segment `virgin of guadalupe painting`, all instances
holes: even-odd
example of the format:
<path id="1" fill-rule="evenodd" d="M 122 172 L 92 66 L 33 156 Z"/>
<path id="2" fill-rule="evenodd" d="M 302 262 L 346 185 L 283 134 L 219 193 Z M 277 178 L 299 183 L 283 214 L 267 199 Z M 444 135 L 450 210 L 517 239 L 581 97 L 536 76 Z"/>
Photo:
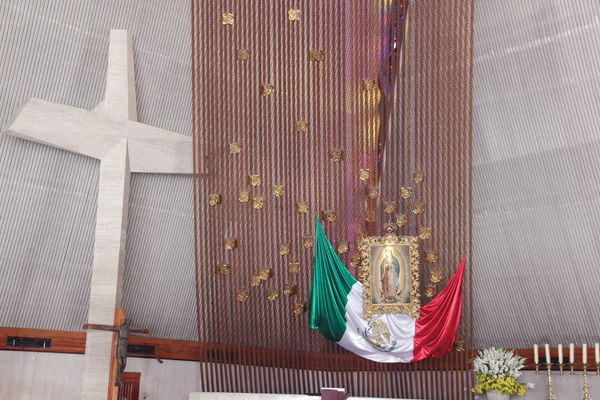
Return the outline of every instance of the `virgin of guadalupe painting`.
<path id="1" fill-rule="evenodd" d="M 360 268 L 360 278 L 364 288 L 363 295 L 363 310 L 366 319 L 371 314 L 400 313 L 410 313 L 417 317 L 420 306 L 419 283 L 419 261 L 418 241 L 417 237 L 404 237 L 387 236 L 383 237 L 369 237 L 360 241 L 358 246 L 362 253 L 362 262 Z"/>

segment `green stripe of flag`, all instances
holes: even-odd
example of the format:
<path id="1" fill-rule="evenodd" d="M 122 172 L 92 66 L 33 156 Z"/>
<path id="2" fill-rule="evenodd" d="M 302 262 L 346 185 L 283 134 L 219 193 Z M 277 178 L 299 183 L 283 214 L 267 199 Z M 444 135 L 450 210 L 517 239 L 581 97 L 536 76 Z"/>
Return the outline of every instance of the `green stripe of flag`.
<path id="1" fill-rule="evenodd" d="M 326 235 L 319 219 L 317 217 L 316 223 L 314 266 L 314 272 L 311 293 L 310 318 L 310 328 L 319 330 L 319 332 L 329 339 L 337 342 L 341 340 L 346 329 L 345 309 L 348 299 L 348 294 L 353 286 L 357 281 L 348 270 L 339 257 Z"/>

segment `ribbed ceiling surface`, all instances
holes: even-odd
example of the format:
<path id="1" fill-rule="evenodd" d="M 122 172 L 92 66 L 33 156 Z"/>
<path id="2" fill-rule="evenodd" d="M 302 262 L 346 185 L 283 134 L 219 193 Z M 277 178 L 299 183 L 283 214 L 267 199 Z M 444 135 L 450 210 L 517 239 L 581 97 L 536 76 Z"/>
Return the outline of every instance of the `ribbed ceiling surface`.
<path id="1" fill-rule="evenodd" d="M 590 342 L 600 340 L 598 300 L 600 250 L 597 245 L 600 234 L 600 72 L 600 4 L 595 0 L 551 0 L 509 1 L 477 0 L 475 25 L 474 262 L 475 327 L 476 345 L 499 344 L 521 348 L 536 342 Z M 134 39 L 139 119 L 144 123 L 189 135 L 191 98 L 189 0 L 94 1 L 64 0 L 5 0 L 0 2 L 0 125 L 4 126 L 20 104 L 32 96 L 90 110 L 103 98 L 109 29 L 127 29 Z M 99 169 L 97 161 L 2 135 L 0 147 L 0 325 L 77 330 L 86 320 Z M 183 176 L 133 175 L 123 304 L 137 325 L 152 328 L 157 336 L 181 339 L 195 339 L 191 181 Z"/>

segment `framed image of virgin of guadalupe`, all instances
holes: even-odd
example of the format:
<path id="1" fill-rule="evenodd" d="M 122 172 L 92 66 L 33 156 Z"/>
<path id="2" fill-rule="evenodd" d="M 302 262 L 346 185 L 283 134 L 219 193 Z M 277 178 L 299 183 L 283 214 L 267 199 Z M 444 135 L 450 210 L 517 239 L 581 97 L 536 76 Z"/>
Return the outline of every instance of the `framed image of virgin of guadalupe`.
<path id="1" fill-rule="evenodd" d="M 403 236 L 405 237 L 385 236 L 383 237 L 369 237 L 362 239 L 358 242 L 358 248 L 361 252 L 361 262 L 359 270 L 359 279 L 363 286 L 363 311 L 365 319 L 370 319 L 372 315 L 387 314 L 412 314 L 414 319 L 418 318 L 420 307 L 419 247 L 417 237 Z"/>

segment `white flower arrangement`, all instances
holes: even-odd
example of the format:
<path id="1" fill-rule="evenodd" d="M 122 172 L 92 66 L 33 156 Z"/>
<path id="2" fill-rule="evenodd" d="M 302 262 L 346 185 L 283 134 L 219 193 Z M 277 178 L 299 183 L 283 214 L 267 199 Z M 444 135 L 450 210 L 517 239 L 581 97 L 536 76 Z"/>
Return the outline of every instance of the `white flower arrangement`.
<path id="1" fill-rule="evenodd" d="M 481 394 L 487 391 L 496 391 L 500 393 L 516 394 L 521 395 L 525 394 L 528 388 L 532 388 L 535 386 L 531 383 L 525 384 L 519 383 L 517 380 L 522 374 L 521 370 L 524 368 L 525 358 L 519 356 L 512 351 L 501 348 L 493 347 L 480 351 L 473 361 L 473 367 L 476 374 L 477 385 L 471 390 L 475 393 Z"/>

